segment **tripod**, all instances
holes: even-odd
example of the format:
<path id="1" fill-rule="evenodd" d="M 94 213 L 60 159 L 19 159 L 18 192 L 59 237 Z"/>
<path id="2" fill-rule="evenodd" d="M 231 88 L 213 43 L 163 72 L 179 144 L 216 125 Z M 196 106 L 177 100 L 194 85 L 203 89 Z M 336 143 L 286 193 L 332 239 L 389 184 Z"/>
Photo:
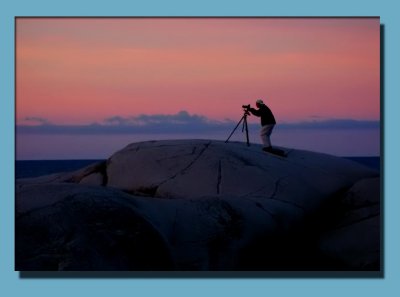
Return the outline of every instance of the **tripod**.
<path id="1" fill-rule="evenodd" d="M 243 120 L 242 128 L 242 132 L 246 131 L 246 140 L 247 146 L 250 146 L 249 140 L 248 125 L 247 120 L 247 116 L 250 115 L 249 111 L 246 109 L 244 109 L 244 113 L 242 117 L 225 142 L 226 143 L 227 143 L 235 131 L 241 123 Z"/>

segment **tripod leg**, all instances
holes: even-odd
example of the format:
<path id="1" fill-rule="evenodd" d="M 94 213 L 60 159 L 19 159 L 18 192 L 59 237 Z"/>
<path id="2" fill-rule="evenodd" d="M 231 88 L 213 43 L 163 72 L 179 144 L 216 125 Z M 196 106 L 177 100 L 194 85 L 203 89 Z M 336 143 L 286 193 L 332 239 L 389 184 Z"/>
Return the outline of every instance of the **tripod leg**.
<path id="1" fill-rule="evenodd" d="M 247 121 L 247 117 L 244 118 L 244 122 L 246 133 L 246 140 L 247 146 L 250 146 L 249 139 L 248 125 Z"/>
<path id="2" fill-rule="evenodd" d="M 226 143 L 227 143 L 237 128 L 240 124 L 245 118 L 244 116 L 243 116 L 238 123 L 231 133 L 228 138 L 225 142 Z"/>

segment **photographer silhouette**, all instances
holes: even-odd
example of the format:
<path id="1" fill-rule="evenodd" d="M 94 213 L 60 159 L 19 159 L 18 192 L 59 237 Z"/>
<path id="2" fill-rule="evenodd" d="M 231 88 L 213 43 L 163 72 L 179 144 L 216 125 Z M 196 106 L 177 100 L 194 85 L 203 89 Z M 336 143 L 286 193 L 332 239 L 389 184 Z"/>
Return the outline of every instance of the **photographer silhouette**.
<path id="1" fill-rule="evenodd" d="M 256 109 L 249 107 L 248 110 L 250 112 L 254 115 L 261 118 L 261 123 L 262 129 L 261 127 L 260 135 L 263 145 L 264 145 L 263 150 L 267 152 L 273 152 L 273 150 L 271 144 L 270 136 L 274 127 L 276 123 L 276 121 L 272 112 L 264 103 L 261 99 L 256 100 L 256 105 L 258 109 Z"/>
<path id="2" fill-rule="evenodd" d="M 250 114 L 250 113 L 258 117 L 261 117 L 261 127 L 260 135 L 263 145 L 263 151 L 271 153 L 277 155 L 281 156 L 286 157 L 285 151 L 276 148 L 272 148 L 270 138 L 273 129 L 276 123 L 273 113 L 271 111 L 264 103 L 260 98 L 256 102 L 257 109 L 251 108 L 250 104 L 246 105 L 242 105 L 243 110 L 244 114 L 225 142 L 227 143 L 235 131 L 241 123 L 243 124 L 242 128 L 242 132 L 246 131 L 246 135 L 247 145 L 250 145 L 249 141 L 248 128 L 247 118 Z"/>
<path id="3" fill-rule="evenodd" d="M 286 157 L 285 151 L 276 148 L 272 148 L 270 137 L 273 129 L 276 124 L 276 121 L 272 112 L 264 103 L 260 98 L 256 102 L 257 109 L 249 107 L 248 110 L 251 113 L 256 116 L 261 117 L 261 123 L 262 129 L 261 127 L 260 135 L 262 142 L 264 146 L 263 151 L 271 153 L 277 155 L 281 156 Z"/>

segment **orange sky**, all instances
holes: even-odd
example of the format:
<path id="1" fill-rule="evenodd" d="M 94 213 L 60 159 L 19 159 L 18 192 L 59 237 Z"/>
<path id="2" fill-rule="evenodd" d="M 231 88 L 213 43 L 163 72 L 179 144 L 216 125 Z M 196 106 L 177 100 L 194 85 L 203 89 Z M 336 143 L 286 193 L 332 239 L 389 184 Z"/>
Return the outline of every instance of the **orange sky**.
<path id="1" fill-rule="evenodd" d="M 128 117 L 143 114 L 174 114 L 181 110 L 219 120 L 229 119 L 238 120 L 242 114 L 241 105 L 255 102 L 256 98 L 263 98 L 276 115 L 278 122 L 290 122 L 314 119 L 344 118 L 366 120 L 380 120 L 380 31 L 378 18 L 358 18 L 354 19 L 328 18 L 317 19 L 297 18 L 278 19 L 274 18 L 181 18 L 65 19 L 17 18 L 16 29 L 16 91 L 17 124 L 29 124 L 28 117 L 43 118 L 54 124 L 90 124 L 114 116 Z"/>

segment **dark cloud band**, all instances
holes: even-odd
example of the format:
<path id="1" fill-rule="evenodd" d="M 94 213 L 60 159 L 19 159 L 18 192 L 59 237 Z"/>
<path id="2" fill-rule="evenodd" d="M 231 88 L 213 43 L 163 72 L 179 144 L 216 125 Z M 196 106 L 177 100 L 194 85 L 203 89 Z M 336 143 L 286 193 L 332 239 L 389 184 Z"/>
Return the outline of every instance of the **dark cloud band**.
<path id="1" fill-rule="evenodd" d="M 39 124 L 37 125 L 19 125 L 16 127 L 17 133 L 44 134 L 121 134 L 144 133 L 153 134 L 164 133 L 197 133 L 223 131 L 227 131 L 233 129 L 237 122 L 230 120 L 219 121 L 211 120 L 204 116 L 194 114 L 192 115 L 185 111 L 181 111 L 175 114 L 161 114 L 147 115 L 143 114 L 138 116 L 128 117 L 115 116 L 104 119 L 101 123 L 96 123 L 85 125 L 60 125 L 52 124 L 45 119 L 34 117 L 26 118 Z M 375 129 L 380 127 L 380 121 L 364 121 L 349 119 L 334 119 L 324 120 L 305 121 L 294 123 L 278 123 L 277 128 L 282 129 Z M 251 129 L 258 129 L 260 124 L 249 124 Z"/>

